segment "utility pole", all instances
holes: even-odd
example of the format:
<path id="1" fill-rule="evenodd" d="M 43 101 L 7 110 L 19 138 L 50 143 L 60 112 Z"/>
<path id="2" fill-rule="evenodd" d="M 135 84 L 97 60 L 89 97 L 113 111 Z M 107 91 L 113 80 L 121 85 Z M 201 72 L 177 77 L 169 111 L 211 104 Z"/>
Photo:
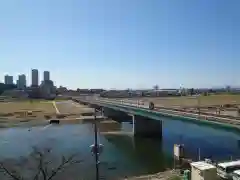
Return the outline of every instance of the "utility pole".
<path id="1" fill-rule="evenodd" d="M 198 159 L 200 162 L 201 158 L 201 151 L 199 147 L 198 149 Z"/>
<path id="2" fill-rule="evenodd" d="M 94 112 L 94 144 L 93 144 L 90 146 L 92 154 L 93 154 L 95 158 L 96 172 L 96 180 L 99 180 L 99 163 L 100 165 L 99 156 L 101 152 L 102 154 L 103 149 L 103 145 L 101 144 L 99 144 L 98 139 L 98 134 L 97 121 L 96 112 L 97 114 L 97 110 L 95 107 Z"/>
<path id="3" fill-rule="evenodd" d="M 95 107 L 94 112 L 94 138 L 95 136 L 94 141 L 94 150 L 95 148 L 94 152 L 95 156 L 96 172 L 96 180 L 99 180 L 99 156 L 98 158 L 99 152 L 98 138 L 97 127 L 97 123 L 96 112 L 97 112 Z"/>

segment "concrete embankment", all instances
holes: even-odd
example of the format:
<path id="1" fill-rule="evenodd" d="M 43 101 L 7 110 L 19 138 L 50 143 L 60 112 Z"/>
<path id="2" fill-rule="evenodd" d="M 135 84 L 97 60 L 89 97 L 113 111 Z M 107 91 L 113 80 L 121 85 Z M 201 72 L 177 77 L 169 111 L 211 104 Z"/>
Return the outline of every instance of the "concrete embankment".
<path id="1" fill-rule="evenodd" d="M 179 171 L 171 170 L 167 170 L 169 171 L 161 172 L 160 172 L 156 174 L 149 175 L 145 175 L 134 177 L 127 178 L 126 176 L 125 180 L 172 180 L 174 177 L 174 180 L 178 180 L 178 179 L 180 180 Z"/>

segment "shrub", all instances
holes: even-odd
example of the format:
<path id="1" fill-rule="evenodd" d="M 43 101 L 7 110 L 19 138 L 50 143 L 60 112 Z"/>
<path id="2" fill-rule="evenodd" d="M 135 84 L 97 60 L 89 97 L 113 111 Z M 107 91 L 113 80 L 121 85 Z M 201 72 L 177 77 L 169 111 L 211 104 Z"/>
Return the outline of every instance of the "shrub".
<path id="1" fill-rule="evenodd" d="M 49 115 L 44 115 L 45 119 L 48 119 L 46 120 L 51 119 L 51 116 Z"/>
<path id="2" fill-rule="evenodd" d="M 65 118 L 67 116 L 63 114 L 58 114 L 57 113 L 56 118 L 62 119 L 60 118 Z"/>
<path id="3" fill-rule="evenodd" d="M 182 180 L 182 178 L 176 175 L 170 177 L 166 180 Z"/>

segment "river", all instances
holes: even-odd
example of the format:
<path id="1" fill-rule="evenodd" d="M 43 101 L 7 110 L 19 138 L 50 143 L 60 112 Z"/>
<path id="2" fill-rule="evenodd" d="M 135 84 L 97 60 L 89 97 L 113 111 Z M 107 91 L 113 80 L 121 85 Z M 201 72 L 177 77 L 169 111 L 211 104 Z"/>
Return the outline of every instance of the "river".
<path id="1" fill-rule="evenodd" d="M 240 136 L 239 132 L 215 128 L 204 125 L 199 125 L 163 117 L 163 136 L 162 140 L 156 140 L 141 138 L 134 138 L 126 132 L 131 132 L 131 123 L 100 123 L 99 128 L 101 133 L 99 135 L 100 139 L 100 143 L 104 145 L 104 150 L 100 157 L 100 176 L 104 179 L 116 179 L 128 176 L 133 176 L 159 172 L 164 170 L 173 166 L 172 153 L 173 155 L 173 144 L 180 143 L 184 144 L 187 156 L 194 159 L 198 158 L 198 149 L 200 149 L 201 158 L 210 157 L 216 160 L 225 160 L 231 158 L 238 158 L 240 155 L 240 148 L 239 144 Z M 92 155 L 89 147 L 94 141 L 93 125 L 90 123 L 83 123 L 81 124 L 50 125 L 46 127 L 38 126 L 30 128 L 23 127 L 0 129 L 0 159 L 3 161 L 7 159 L 17 159 L 29 156 L 32 151 L 32 147 L 45 148 L 51 148 L 55 155 L 70 155 L 77 152 L 82 163 L 71 170 L 71 177 L 80 177 L 84 179 L 93 179 L 95 175 L 94 157 Z"/>

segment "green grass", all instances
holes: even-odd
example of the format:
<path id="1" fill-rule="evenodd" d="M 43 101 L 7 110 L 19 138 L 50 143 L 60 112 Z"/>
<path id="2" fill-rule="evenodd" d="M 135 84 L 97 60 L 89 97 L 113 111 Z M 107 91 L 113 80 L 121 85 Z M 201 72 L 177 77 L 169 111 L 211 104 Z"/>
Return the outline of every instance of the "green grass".
<path id="1" fill-rule="evenodd" d="M 38 100 L 34 101 L 24 100 L 26 101 L 15 101 L 6 103 L 4 102 L 0 102 L 0 113 L 10 113 L 22 111 L 26 111 L 26 110 L 30 111 L 34 111 L 39 110 L 43 112 L 50 113 L 55 113 L 55 108 L 53 106 L 52 101 L 42 101 Z"/>
<path id="2" fill-rule="evenodd" d="M 240 104 L 240 95 L 238 94 L 220 94 L 220 95 L 196 96 L 190 96 L 170 97 L 160 97 L 150 98 L 152 97 L 145 98 L 147 97 L 141 98 L 142 100 L 151 101 L 157 106 L 173 107 L 174 106 L 188 107 L 205 106 L 203 107 L 212 106 L 217 106 L 227 104 Z"/>
<path id="3" fill-rule="evenodd" d="M 173 176 L 168 178 L 167 180 L 182 180 L 182 178 L 176 175 Z"/>

